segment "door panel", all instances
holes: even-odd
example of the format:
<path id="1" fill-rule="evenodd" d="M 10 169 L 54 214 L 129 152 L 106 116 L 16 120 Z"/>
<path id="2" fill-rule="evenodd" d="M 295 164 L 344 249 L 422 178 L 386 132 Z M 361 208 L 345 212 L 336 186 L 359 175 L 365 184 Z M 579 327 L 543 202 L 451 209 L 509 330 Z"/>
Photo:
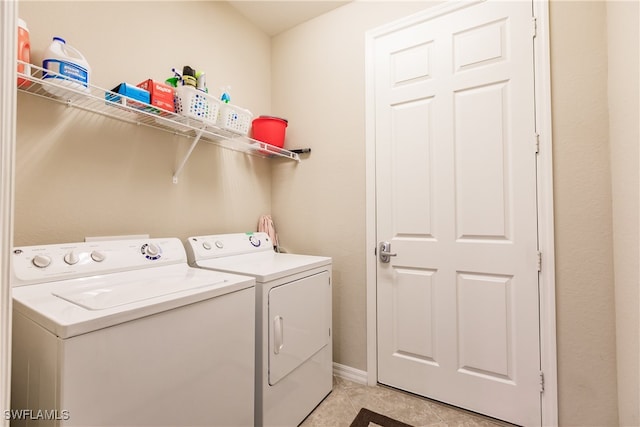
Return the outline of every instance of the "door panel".
<path id="1" fill-rule="evenodd" d="M 269 342 L 269 384 L 274 385 L 299 366 L 323 348 L 329 344 L 331 319 L 329 318 L 331 299 L 331 293 L 328 272 L 324 271 L 271 289 L 268 296 Z"/>
<path id="2" fill-rule="evenodd" d="M 459 350 L 459 368 L 467 373 L 485 375 L 490 378 L 512 379 L 513 364 L 511 350 L 513 342 L 510 335 L 512 329 L 510 313 L 511 309 L 510 290 L 511 277 L 505 276 L 485 275 L 458 273 L 457 278 L 459 316 L 458 320 L 459 326 L 458 344 Z M 484 304 L 477 304 L 480 300 Z"/>
<path id="3" fill-rule="evenodd" d="M 396 340 L 394 347 L 398 356 L 402 357 L 411 358 L 433 363 L 435 350 L 434 333 L 435 322 L 433 316 L 433 310 L 422 310 L 426 306 L 432 308 L 433 300 L 431 295 L 433 290 L 432 282 L 433 272 L 426 270 L 399 269 L 395 270 L 398 276 L 394 290 L 393 300 L 395 315 L 394 336 Z"/>
<path id="4" fill-rule="evenodd" d="M 498 82 L 481 87 L 462 90 L 454 93 L 455 153 L 456 235 L 458 239 L 484 239 L 489 238 L 508 239 L 509 231 L 509 192 L 507 124 L 505 120 L 507 101 L 508 82 Z M 482 105 L 483 109 L 478 109 L 478 105 Z"/>
<path id="5" fill-rule="evenodd" d="M 459 73 L 473 68 L 485 66 L 506 59 L 506 51 L 507 19 L 503 18 L 493 22 L 489 22 L 468 28 L 453 35 L 455 72 Z"/>
<path id="6" fill-rule="evenodd" d="M 393 183 L 393 196 L 392 205 L 394 210 L 395 226 L 394 235 L 414 235 L 431 236 L 431 169 L 423 167 L 430 161 L 429 115 L 430 111 L 430 99 L 419 99 L 403 104 L 392 106 L 391 113 L 393 140 L 397 142 L 393 155 L 393 168 L 396 173 Z M 403 190 L 403 186 L 417 181 L 423 184 L 415 190 L 420 193 L 419 197 Z M 422 144 L 413 144 L 415 138 L 421 140 Z"/>
<path id="7" fill-rule="evenodd" d="M 463 4 L 453 12 L 437 15 L 375 39 L 375 73 L 376 211 L 378 240 L 391 242 L 391 251 L 398 254 L 388 263 L 377 264 L 378 376 L 379 382 L 519 424 L 540 426 L 537 237 L 534 130 L 532 3 L 485 1 L 475 5 Z"/>

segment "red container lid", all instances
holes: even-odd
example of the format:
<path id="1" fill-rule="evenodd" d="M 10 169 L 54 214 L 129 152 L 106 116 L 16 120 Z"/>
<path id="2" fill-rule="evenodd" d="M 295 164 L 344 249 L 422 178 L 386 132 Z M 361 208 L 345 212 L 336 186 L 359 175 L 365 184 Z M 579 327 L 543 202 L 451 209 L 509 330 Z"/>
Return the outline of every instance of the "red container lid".
<path id="1" fill-rule="evenodd" d="M 259 119 L 272 119 L 284 121 L 287 125 L 288 124 L 288 120 L 283 118 L 272 116 L 262 115 L 257 118 Z"/>

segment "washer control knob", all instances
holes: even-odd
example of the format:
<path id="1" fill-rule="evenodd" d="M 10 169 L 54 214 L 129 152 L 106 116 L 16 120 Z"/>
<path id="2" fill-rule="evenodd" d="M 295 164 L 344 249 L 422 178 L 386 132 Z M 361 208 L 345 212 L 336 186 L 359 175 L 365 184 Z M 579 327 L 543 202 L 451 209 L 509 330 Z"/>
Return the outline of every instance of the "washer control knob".
<path id="1" fill-rule="evenodd" d="M 210 243 L 206 241 L 202 244 L 202 245 L 205 250 L 211 250 L 212 247 Z"/>
<path id="2" fill-rule="evenodd" d="M 224 247 L 224 243 L 222 241 L 218 240 L 215 242 L 215 246 L 220 249 L 222 249 Z"/>
<path id="3" fill-rule="evenodd" d="M 35 255 L 32 261 L 33 265 L 34 265 L 39 268 L 45 268 L 49 266 L 51 262 L 51 258 L 49 256 L 43 255 Z"/>
<path id="4" fill-rule="evenodd" d="M 158 245 L 151 243 L 147 243 L 142 246 L 141 251 L 142 253 L 147 259 L 152 260 L 158 260 L 161 256 L 161 249 Z"/>
<path id="5" fill-rule="evenodd" d="M 72 250 L 65 254 L 64 259 L 65 263 L 70 264 L 68 265 L 73 265 L 79 262 L 79 258 L 78 254 L 74 251 Z"/>
<path id="6" fill-rule="evenodd" d="M 101 262 L 105 260 L 106 259 L 106 255 L 105 253 L 100 251 L 95 250 L 91 252 L 91 258 L 96 262 Z"/>

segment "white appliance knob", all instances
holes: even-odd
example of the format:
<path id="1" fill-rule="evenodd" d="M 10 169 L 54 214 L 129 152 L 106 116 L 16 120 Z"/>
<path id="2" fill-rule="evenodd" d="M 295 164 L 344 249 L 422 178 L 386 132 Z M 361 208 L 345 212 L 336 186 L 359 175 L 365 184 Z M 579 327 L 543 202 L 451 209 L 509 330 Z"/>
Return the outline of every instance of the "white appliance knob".
<path id="1" fill-rule="evenodd" d="M 205 241 L 202 245 L 205 250 L 210 250 L 212 247 L 210 243 Z"/>
<path id="2" fill-rule="evenodd" d="M 253 235 L 249 237 L 249 240 L 252 246 L 257 247 L 258 247 L 261 245 L 261 241 L 255 236 Z"/>
<path id="3" fill-rule="evenodd" d="M 64 256 L 64 260 L 67 264 L 72 265 L 76 264 L 79 260 L 79 256 L 74 250 L 70 251 Z"/>
<path id="4" fill-rule="evenodd" d="M 159 251 L 159 249 L 157 245 L 150 243 L 145 247 L 145 254 L 151 257 L 154 257 L 158 255 Z"/>
<path id="5" fill-rule="evenodd" d="M 106 259 L 106 255 L 105 253 L 100 251 L 95 250 L 91 252 L 91 258 L 96 262 L 101 262 L 105 260 Z"/>
<path id="6" fill-rule="evenodd" d="M 50 265 L 51 261 L 51 257 L 44 255 L 37 255 L 33 258 L 32 262 L 36 267 L 41 268 L 45 268 Z"/>
<path id="7" fill-rule="evenodd" d="M 224 247 L 224 243 L 222 241 L 218 240 L 215 243 L 216 247 L 220 249 L 222 249 Z"/>

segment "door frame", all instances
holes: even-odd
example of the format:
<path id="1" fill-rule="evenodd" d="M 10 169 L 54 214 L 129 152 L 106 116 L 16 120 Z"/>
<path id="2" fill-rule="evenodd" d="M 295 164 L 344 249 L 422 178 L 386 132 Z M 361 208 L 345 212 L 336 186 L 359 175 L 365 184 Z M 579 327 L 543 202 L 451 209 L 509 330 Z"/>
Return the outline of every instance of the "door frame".
<path id="1" fill-rule="evenodd" d="M 10 280 L 10 254 L 13 244 L 13 206 L 16 123 L 17 75 L 17 33 L 16 29 L 18 6 L 18 1 L 0 1 L 0 50 L 0 128 L 0 413 L 10 409 L 11 373 L 11 354 L 12 306 Z M 9 427 L 9 422 L 3 415 L 0 425 Z"/>
<path id="2" fill-rule="evenodd" d="M 539 150 L 537 162 L 538 238 L 542 262 L 539 277 L 540 331 L 540 369 L 544 376 L 544 391 L 541 395 L 541 425 L 550 426 L 558 425 L 557 367 L 556 347 L 555 270 L 552 148 L 551 93 L 549 34 L 549 0 L 532 0 L 535 19 L 532 23 L 532 29 L 535 33 L 534 41 L 535 107 L 535 125 L 539 140 Z M 377 288 L 376 277 L 377 261 L 375 250 L 377 245 L 376 226 L 376 194 L 375 121 L 374 52 L 375 40 L 389 33 L 472 5 L 482 1 L 449 0 L 418 13 L 369 31 L 365 35 L 365 128 L 366 162 L 366 269 L 367 359 L 367 383 L 374 386 L 377 382 Z"/>

